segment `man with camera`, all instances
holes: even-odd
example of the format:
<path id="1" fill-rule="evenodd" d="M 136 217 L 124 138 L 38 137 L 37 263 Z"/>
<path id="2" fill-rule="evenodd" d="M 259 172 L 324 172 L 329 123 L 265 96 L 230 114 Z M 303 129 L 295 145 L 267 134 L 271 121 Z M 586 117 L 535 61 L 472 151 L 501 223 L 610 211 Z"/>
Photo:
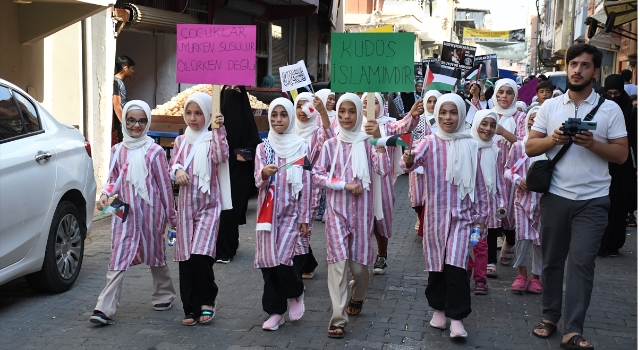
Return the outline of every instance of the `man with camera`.
<path id="1" fill-rule="evenodd" d="M 567 297 L 565 301 L 564 334 L 560 347 L 570 349 L 593 349 L 592 345 L 582 337 L 585 315 L 591 299 L 596 256 L 608 221 L 610 175 L 608 171 L 608 162 L 621 164 L 626 161 L 628 152 L 625 124 L 622 112 L 615 102 L 600 99 L 591 86 L 591 80 L 599 75 L 603 54 L 594 46 L 587 44 L 578 44 L 570 47 L 566 52 L 567 92 L 544 103 L 536 115 L 526 147 L 526 154 L 531 157 L 545 153 L 549 159 L 553 159 L 565 145 L 570 144 L 554 167 L 549 189 L 541 198 L 541 246 L 543 258 L 542 280 L 543 286 L 543 320 L 533 329 L 533 334 L 546 339 L 555 331 L 562 311 L 563 283 L 565 262 L 568 258 L 566 289 Z"/>

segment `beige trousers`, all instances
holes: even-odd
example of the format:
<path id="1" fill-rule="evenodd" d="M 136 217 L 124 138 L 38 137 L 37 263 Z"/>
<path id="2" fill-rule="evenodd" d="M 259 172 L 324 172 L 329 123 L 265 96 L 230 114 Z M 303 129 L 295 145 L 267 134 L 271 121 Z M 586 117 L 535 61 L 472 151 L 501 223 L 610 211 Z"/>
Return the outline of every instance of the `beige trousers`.
<path id="1" fill-rule="evenodd" d="M 106 273 L 107 281 L 106 286 L 99 295 L 97 304 L 95 309 L 104 313 L 107 317 L 111 318 L 115 315 L 119 302 L 122 289 L 122 284 L 125 270 L 110 271 Z M 170 268 L 166 265 L 159 267 L 150 267 L 152 277 L 154 286 L 154 291 L 152 295 L 152 304 L 172 303 L 176 296 L 176 293 L 170 275 Z"/>
<path id="2" fill-rule="evenodd" d="M 345 327 L 348 322 L 348 315 L 346 311 L 349 299 L 348 299 L 347 283 L 351 289 L 352 300 L 356 301 L 363 301 L 369 285 L 369 267 L 366 265 L 362 265 L 350 260 L 345 260 L 336 263 L 328 264 L 328 287 L 332 303 L 333 313 L 329 325 L 340 326 Z M 353 278 L 348 284 L 347 282 L 348 275 L 347 264 Z"/>

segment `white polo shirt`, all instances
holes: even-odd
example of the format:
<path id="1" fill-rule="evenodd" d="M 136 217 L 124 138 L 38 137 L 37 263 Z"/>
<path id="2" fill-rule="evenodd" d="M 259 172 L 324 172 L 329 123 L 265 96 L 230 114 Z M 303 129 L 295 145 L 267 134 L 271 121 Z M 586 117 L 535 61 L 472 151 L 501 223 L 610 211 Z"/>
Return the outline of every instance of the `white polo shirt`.
<path id="1" fill-rule="evenodd" d="M 609 174 L 608 162 L 586 148 L 573 144 L 555 166 L 549 192 L 562 197 L 573 200 L 585 200 L 609 195 L 609 190 L 611 178 Z M 547 135 L 551 135 L 569 118 L 579 118 L 584 119 L 587 115 L 597 104 L 599 97 L 593 90 L 588 98 L 576 106 L 570 98 L 568 92 L 544 102 L 536 115 L 532 129 Z M 594 139 L 601 142 L 606 143 L 610 140 L 626 137 L 627 133 L 622 112 L 618 105 L 612 101 L 605 100 L 591 121 L 597 122 L 597 127 L 594 132 Z M 558 145 L 546 152 L 547 158 L 552 159 L 558 153 L 562 146 Z"/>

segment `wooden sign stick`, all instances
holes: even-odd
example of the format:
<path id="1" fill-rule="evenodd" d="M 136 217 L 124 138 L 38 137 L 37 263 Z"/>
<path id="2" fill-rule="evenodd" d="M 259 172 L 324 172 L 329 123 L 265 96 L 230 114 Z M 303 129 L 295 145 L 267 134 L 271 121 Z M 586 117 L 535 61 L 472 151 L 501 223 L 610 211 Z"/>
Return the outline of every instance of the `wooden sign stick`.
<path id="1" fill-rule="evenodd" d="M 367 95 L 367 120 L 370 121 L 375 121 L 376 117 L 375 112 L 375 100 L 376 102 L 375 93 L 373 92 L 368 92 Z M 381 109 L 384 106 L 380 106 Z"/>
<path id="2" fill-rule="evenodd" d="M 216 115 L 220 114 L 221 109 L 220 102 L 221 86 L 219 85 L 212 85 L 212 98 L 211 117 L 215 119 Z M 212 129 L 218 129 L 220 126 L 216 123 L 212 121 L 211 126 Z"/>

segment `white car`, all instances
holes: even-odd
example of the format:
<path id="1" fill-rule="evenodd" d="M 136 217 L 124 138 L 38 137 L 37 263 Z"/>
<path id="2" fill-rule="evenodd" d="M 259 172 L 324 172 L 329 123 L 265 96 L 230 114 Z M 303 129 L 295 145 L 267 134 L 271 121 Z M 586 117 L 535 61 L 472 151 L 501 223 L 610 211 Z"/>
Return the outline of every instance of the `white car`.
<path id="1" fill-rule="evenodd" d="M 29 284 L 38 290 L 60 292 L 70 289 L 77 278 L 82 264 L 84 249 L 84 240 L 92 222 L 96 192 L 96 187 L 90 145 L 76 128 L 58 122 L 36 101 L 18 87 L 0 78 L 0 285 L 24 275 Z"/>

